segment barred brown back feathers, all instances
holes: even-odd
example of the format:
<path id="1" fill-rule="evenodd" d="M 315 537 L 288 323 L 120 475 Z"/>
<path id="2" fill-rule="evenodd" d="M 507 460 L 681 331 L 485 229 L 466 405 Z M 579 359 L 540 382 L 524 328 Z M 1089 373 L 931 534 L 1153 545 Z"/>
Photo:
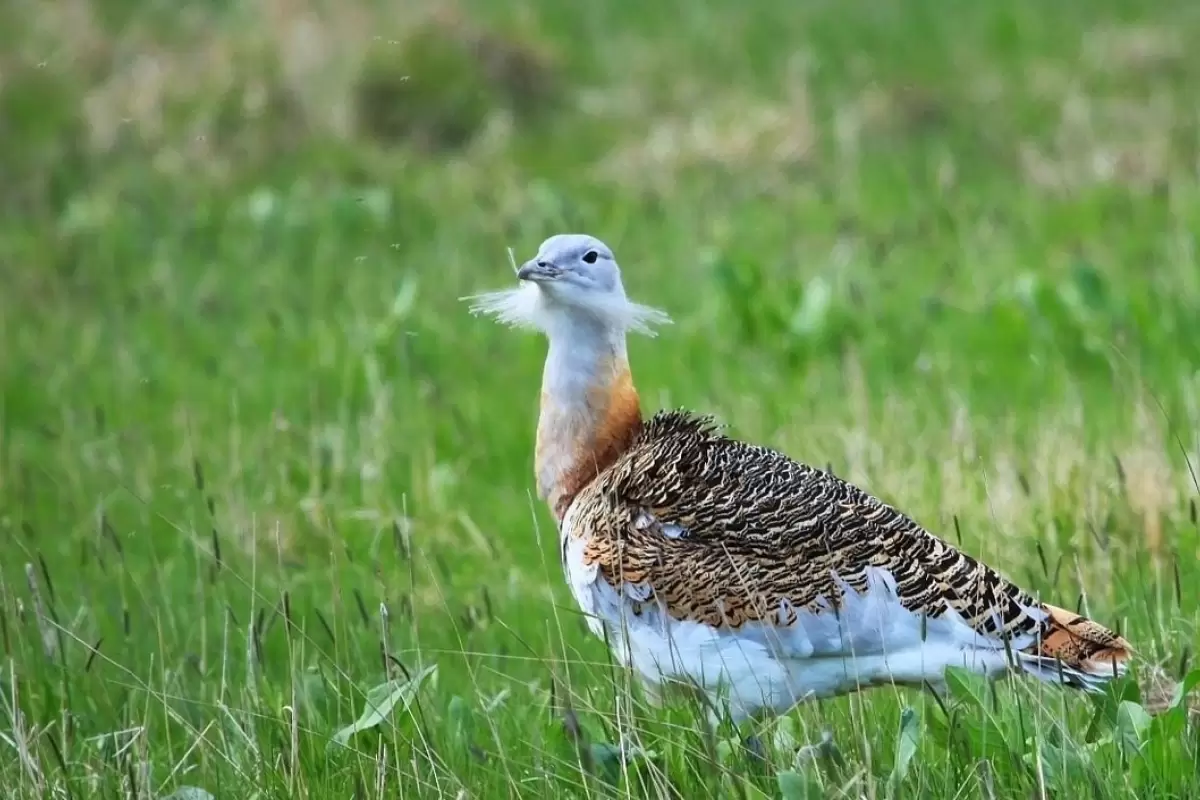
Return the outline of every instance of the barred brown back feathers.
<path id="1" fill-rule="evenodd" d="M 1028 655 L 1062 661 L 1065 666 L 1096 676 L 1129 660 L 1132 650 L 1123 638 L 1084 617 L 1036 602 L 1031 596 L 993 570 L 935 536 L 892 507 L 835 476 L 792 460 L 776 451 L 727 438 L 716 431 L 710 419 L 679 411 L 660 413 L 646 423 L 628 450 L 578 495 L 574 530 L 589 532 L 583 556 L 611 584 L 631 583 L 651 587 L 653 595 L 675 619 L 697 619 L 715 627 L 736 629 L 750 621 L 787 623 L 779 609 L 825 610 L 825 601 L 837 607 L 843 591 L 836 577 L 860 593 L 867 590 L 867 567 L 882 567 L 894 575 L 898 600 L 906 609 L 935 619 L 952 610 L 980 634 L 1005 638 L 1036 635 Z M 681 535 L 663 536 L 662 521 L 683 527 Z M 1041 621 L 1028 612 L 1038 607 L 1048 615 Z"/>

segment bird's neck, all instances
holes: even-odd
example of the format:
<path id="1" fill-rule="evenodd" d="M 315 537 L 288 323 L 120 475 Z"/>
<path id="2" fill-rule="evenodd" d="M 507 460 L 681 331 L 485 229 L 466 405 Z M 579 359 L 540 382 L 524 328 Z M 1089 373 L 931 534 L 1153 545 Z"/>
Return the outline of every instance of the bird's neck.
<path id="1" fill-rule="evenodd" d="M 624 332 L 606 329 L 592 322 L 569 322 L 550 330 L 549 349 L 544 369 L 536 447 L 535 466 L 539 496 L 547 503 L 560 523 L 575 496 L 627 449 L 642 426 L 639 399 L 632 380 L 627 357 Z"/>

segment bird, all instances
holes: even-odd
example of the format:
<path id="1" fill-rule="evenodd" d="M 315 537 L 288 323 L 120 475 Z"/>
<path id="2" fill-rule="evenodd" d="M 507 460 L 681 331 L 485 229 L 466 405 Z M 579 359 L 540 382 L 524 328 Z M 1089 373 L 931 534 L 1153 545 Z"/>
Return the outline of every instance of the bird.
<path id="1" fill-rule="evenodd" d="M 837 696 L 887 684 L 946 691 L 946 669 L 958 666 L 994 678 L 1013 672 L 1093 693 L 1127 672 L 1134 650 L 1123 636 L 1078 613 L 1037 600 L 1032 594 L 866 490 L 776 450 L 729 436 L 710 416 L 675 408 L 644 417 L 625 346 L 629 333 L 651 335 L 672 320 L 664 311 L 629 300 L 612 249 L 592 235 L 563 233 L 550 236 L 516 272 L 517 287 L 472 295 L 470 310 L 509 326 L 540 332 L 548 341 L 536 428 L 534 475 L 538 495 L 555 519 L 564 578 L 592 633 L 607 640 L 617 660 L 638 675 L 651 702 L 660 702 L 665 690 L 678 685 L 720 702 L 734 724 L 785 713 L 803 701 Z"/>

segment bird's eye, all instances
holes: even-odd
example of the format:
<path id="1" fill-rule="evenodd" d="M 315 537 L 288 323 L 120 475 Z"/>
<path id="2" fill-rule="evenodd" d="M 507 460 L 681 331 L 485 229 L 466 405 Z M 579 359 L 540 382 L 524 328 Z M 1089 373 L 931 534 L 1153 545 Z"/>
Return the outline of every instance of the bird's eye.
<path id="1" fill-rule="evenodd" d="M 596 262 L 598 258 L 598 254 L 595 250 L 590 250 L 585 253 L 582 258 L 583 261 L 588 264 L 592 264 Z"/>

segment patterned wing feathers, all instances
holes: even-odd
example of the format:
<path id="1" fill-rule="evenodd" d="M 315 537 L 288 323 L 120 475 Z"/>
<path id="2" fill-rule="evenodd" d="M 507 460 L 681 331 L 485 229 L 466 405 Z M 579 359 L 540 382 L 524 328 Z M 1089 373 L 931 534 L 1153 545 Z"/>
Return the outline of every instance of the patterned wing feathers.
<path id="1" fill-rule="evenodd" d="M 580 494 L 570 511 L 570 529 L 588 532 L 584 556 L 610 583 L 638 583 L 664 604 L 672 617 L 697 619 L 717 627 L 736 627 L 754 621 L 784 623 L 801 608 L 817 613 L 839 607 L 846 587 L 866 593 L 872 566 L 888 571 L 899 602 L 911 612 L 937 619 L 951 611 L 980 635 L 1010 639 L 1032 659 L 1058 659 L 1067 667 L 1094 674 L 1101 664 L 1128 659 L 1129 644 L 1103 627 L 1070 612 L 1043 605 L 996 572 L 938 538 L 890 506 L 830 474 L 796 462 L 779 453 L 721 436 L 708 418 L 667 411 L 648 421 L 625 453 Z M 672 526 L 675 535 L 664 535 L 665 525 Z"/>
<path id="2" fill-rule="evenodd" d="M 1042 607 L 1049 614 L 1045 631 L 1037 645 L 1030 649 L 1030 654 L 1062 662 L 1066 666 L 1094 676 L 1108 676 L 1121 672 L 1132 658 L 1133 649 L 1125 639 L 1101 625 L 1076 613 L 1047 604 Z"/>

